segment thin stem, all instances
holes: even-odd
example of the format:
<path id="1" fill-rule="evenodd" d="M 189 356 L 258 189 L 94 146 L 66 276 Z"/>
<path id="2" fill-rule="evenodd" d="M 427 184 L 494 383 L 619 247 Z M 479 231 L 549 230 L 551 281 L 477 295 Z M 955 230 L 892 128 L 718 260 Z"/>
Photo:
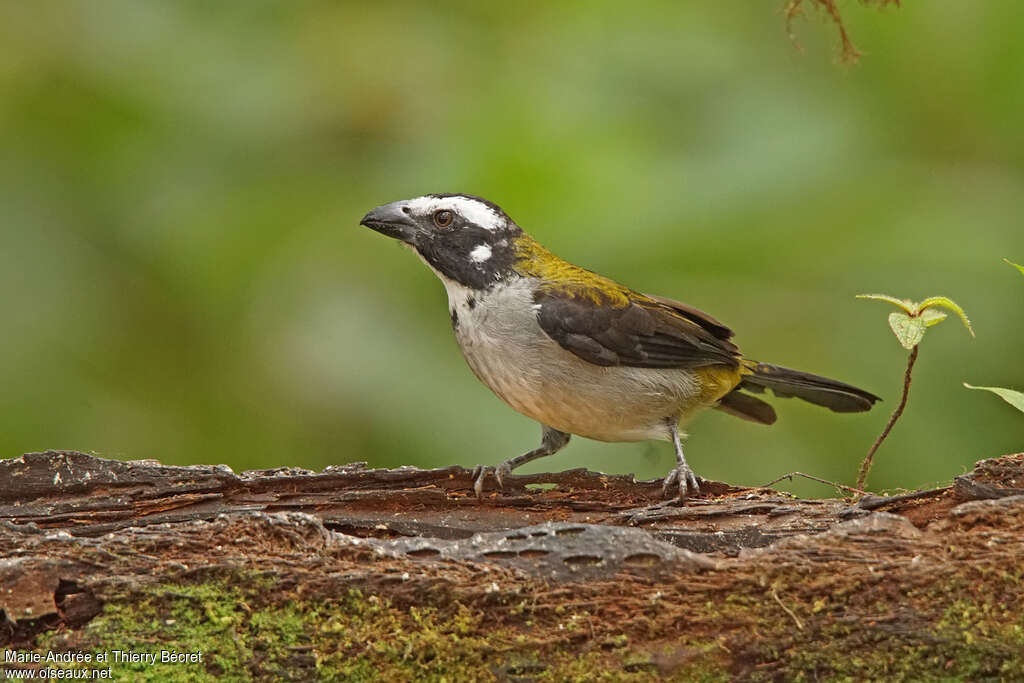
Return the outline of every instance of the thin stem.
<path id="1" fill-rule="evenodd" d="M 863 489 L 872 464 L 874 455 L 893 427 L 902 414 L 907 403 L 912 377 L 912 370 L 918 355 L 919 346 L 914 346 L 909 356 L 904 379 L 903 391 L 900 403 L 892 414 L 884 429 L 870 449 L 862 463 L 855 488 Z"/>
<path id="2" fill-rule="evenodd" d="M 832 486 L 844 491 L 864 495 L 869 495 L 867 491 L 851 487 L 801 472 L 792 472 L 781 476 L 758 488 L 768 488 L 785 479 L 792 481 L 793 476 L 799 476 L 824 484 Z"/>

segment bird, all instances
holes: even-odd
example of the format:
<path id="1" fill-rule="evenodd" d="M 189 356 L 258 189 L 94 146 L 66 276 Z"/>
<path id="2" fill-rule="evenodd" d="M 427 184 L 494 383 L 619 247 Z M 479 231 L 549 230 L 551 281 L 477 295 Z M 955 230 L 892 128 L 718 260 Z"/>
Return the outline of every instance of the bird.
<path id="1" fill-rule="evenodd" d="M 711 408 L 766 426 L 777 421 L 773 406 L 754 395 L 770 390 L 778 397 L 795 397 L 840 413 L 868 411 L 880 397 L 849 384 L 789 368 L 747 359 L 741 354 L 728 327 L 702 310 L 669 298 L 642 293 L 555 256 L 514 222 L 497 204 L 472 194 L 438 193 L 387 203 L 368 212 L 359 223 L 410 248 L 444 284 L 454 336 L 473 374 L 507 405 L 541 424 L 541 445 L 496 466 L 479 465 L 473 470 L 474 491 L 479 499 L 490 477 L 502 489 L 504 479 L 518 467 L 562 450 L 574 435 L 605 442 L 670 441 L 677 461 L 663 482 L 663 496 L 683 500 L 700 492 L 700 482 L 684 456 L 682 428 L 700 411 Z"/>

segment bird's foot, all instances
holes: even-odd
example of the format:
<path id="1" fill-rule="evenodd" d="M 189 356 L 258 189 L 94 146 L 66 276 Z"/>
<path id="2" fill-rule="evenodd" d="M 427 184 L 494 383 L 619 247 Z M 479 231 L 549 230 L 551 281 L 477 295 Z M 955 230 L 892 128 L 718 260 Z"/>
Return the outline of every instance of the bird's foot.
<path id="1" fill-rule="evenodd" d="M 490 476 L 493 476 L 499 490 L 503 490 L 503 478 L 511 473 L 511 470 L 507 463 L 502 463 L 497 466 L 476 465 L 472 473 L 474 480 L 474 490 L 475 494 L 478 499 L 482 498 L 483 490 L 486 479 Z"/>
<path id="2" fill-rule="evenodd" d="M 692 494 L 698 494 L 700 490 L 699 485 L 700 480 L 693 472 L 688 465 L 682 464 L 674 468 L 664 479 L 662 493 L 663 497 L 667 498 L 674 497 L 684 500 Z"/>

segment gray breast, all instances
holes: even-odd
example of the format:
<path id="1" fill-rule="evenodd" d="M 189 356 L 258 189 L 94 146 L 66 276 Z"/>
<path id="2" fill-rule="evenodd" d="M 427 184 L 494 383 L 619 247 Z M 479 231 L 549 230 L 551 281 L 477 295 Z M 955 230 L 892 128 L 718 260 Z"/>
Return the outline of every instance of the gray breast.
<path id="1" fill-rule="evenodd" d="M 538 282 L 527 277 L 497 284 L 485 292 L 470 290 L 455 282 L 442 278 L 447 290 L 456 339 L 470 367 L 479 379 L 514 409 L 542 423 L 566 432 L 605 441 L 633 441 L 667 437 L 666 418 L 678 417 L 698 392 L 693 375 L 688 371 L 621 367 L 600 367 L 587 362 L 561 347 L 540 328 L 533 299 Z"/>

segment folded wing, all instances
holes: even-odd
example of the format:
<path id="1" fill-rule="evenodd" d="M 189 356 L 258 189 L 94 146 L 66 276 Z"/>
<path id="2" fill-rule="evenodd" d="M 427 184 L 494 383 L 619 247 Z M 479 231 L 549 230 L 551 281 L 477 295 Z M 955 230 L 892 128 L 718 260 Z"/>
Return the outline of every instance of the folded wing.
<path id="1" fill-rule="evenodd" d="M 707 314 L 679 302 L 636 293 L 609 281 L 598 285 L 587 283 L 575 283 L 541 287 L 534 296 L 538 321 L 544 332 L 566 349 L 586 361 L 601 366 L 622 366 L 656 368 L 694 368 L 712 365 L 739 366 L 740 358 L 737 347 L 729 340 L 732 334 L 728 328 Z"/>

